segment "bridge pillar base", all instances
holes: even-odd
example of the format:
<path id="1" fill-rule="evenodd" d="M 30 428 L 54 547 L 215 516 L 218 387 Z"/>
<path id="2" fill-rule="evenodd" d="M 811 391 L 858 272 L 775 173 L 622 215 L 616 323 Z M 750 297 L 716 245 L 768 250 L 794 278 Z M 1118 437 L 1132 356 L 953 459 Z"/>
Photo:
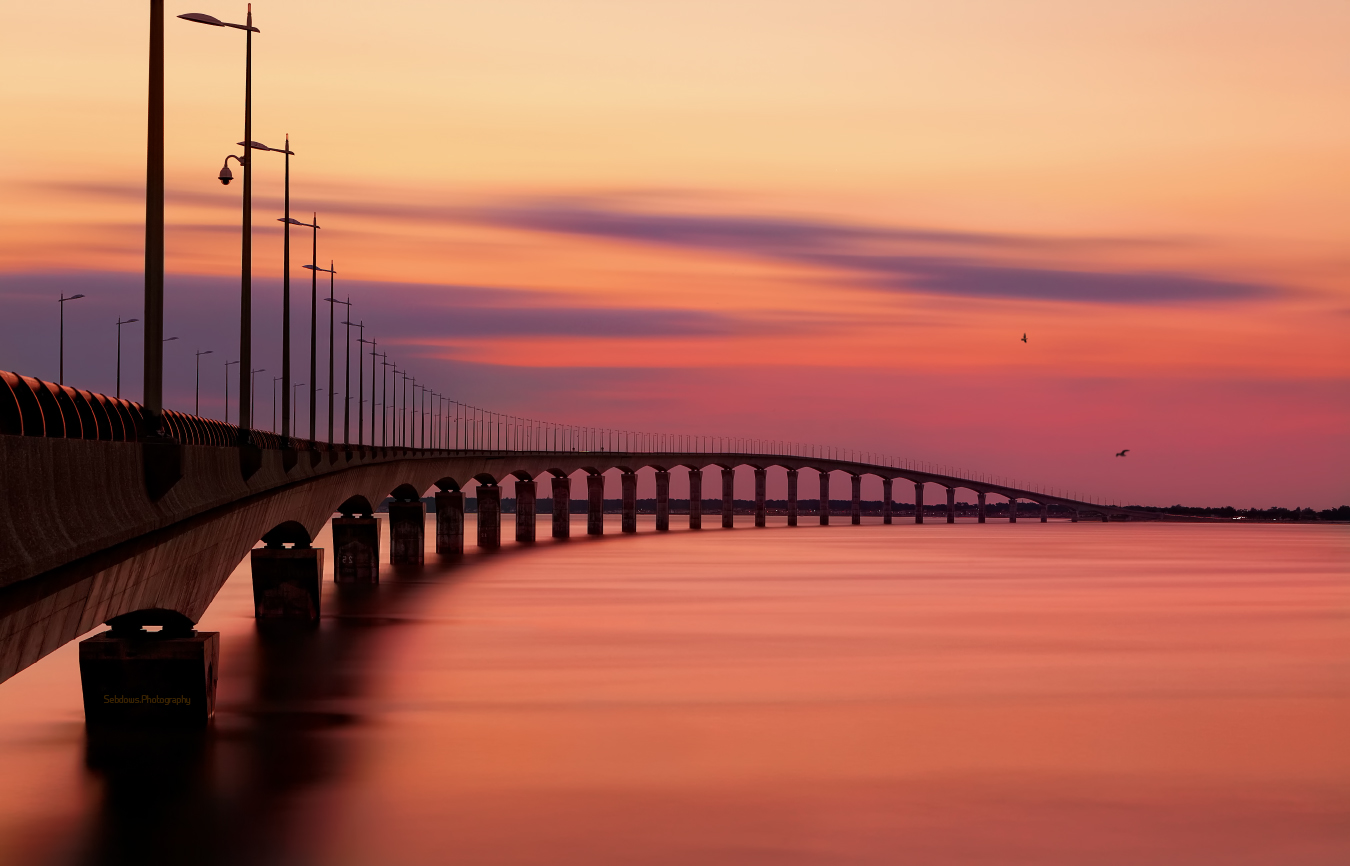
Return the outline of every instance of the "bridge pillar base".
<path id="1" fill-rule="evenodd" d="M 852 525 L 860 525 L 861 521 L 861 509 L 860 498 L 861 476 L 854 473 L 851 477 L 851 497 L 850 516 Z"/>
<path id="2" fill-rule="evenodd" d="M 1009 522 L 1013 523 L 1017 522 L 1017 499 L 1009 499 Z"/>
<path id="3" fill-rule="evenodd" d="M 551 480 L 553 500 L 552 513 L 552 538 L 570 538 L 570 494 L 571 484 L 570 477 L 565 476 L 561 477 L 554 476 Z"/>
<path id="4" fill-rule="evenodd" d="M 702 503 L 702 485 L 703 473 L 701 469 L 689 469 L 689 529 L 701 529 Z"/>
<path id="5" fill-rule="evenodd" d="M 721 472 L 722 478 L 722 502 L 721 515 L 723 528 L 734 528 L 734 488 L 735 470 L 731 468 L 723 468 Z"/>
<path id="6" fill-rule="evenodd" d="M 464 523 L 465 497 L 461 490 L 440 491 L 435 494 L 436 514 L 436 553 L 443 555 L 459 555 L 464 553 Z"/>
<path id="7" fill-rule="evenodd" d="M 766 504 L 767 472 L 766 468 L 754 468 L 755 488 L 755 527 L 766 527 Z"/>
<path id="8" fill-rule="evenodd" d="M 891 525 L 893 522 L 893 479 L 889 478 L 883 478 L 883 525 Z"/>
<path id="9" fill-rule="evenodd" d="M 825 470 L 819 470 L 819 477 L 820 496 L 819 501 L 819 521 L 820 525 L 828 525 L 830 521 L 830 472 Z"/>
<path id="10" fill-rule="evenodd" d="M 1041 504 L 1040 518 L 1040 522 L 1044 523 L 1048 523 L 1048 506 L 1044 503 Z"/>
<path id="11" fill-rule="evenodd" d="M 624 472 L 621 477 L 622 512 L 621 521 L 621 531 L 625 533 L 633 533 L 637 532 L 636 519 L 636 500 L 637 478 L 636 474 L 631 472 Z"/>
<path id="12" fill-rule="evenodd" d="M 603 535 L 603 515 L 605 480 L 602 474 L 587 475 L 588 499 L 588 510 L 587 531 L 589 535 Z"/>
<path id="13" fill-rule="evenodd" d="M 787 471 L 787 520 L 788 526 L 798 526 L 798 493 L 797 489 L 798 479 L 798 470 L 790 467 Z"/>
<path id="14" fill-rule="evenodd" d="M 986 492 L 977 492 L 977 521 L 982 524 L 986 522 Z"/>
<path id="15" fill-rule="evenodd" d="M 947 498 L 946 509 L 946 522 L 954 525 L 956 512 L 955 499 L 956 489 L 948 487 L 946 491 Z"/>
<path id="16" fill-rule="evenodd" d="M 670 474 L 668 470 L 658 470 L 655 475 L 656 485 L 656 531 L 669 531 L 669 504 Z"/>
<path id="17" fill-rule="evenodd" d="M 165 632 L 151 633 L 140 631 L 119 637 L 117 628 L 88 638 L 79 644 L 79 659 L 86 724 L 91 727 L 114 727 L 197 728 L 205 726 L 214 714 L 219 648 L 219 632 L 195 632 L 189 628 L 166 637 Z"/>
<path id="18" fill-rule="evenodd" d="M 1072 523 L 1076 523 L 1079 522 L 1079 514 L 1076 509 L 1072 511 L 1071 520 Z"/>
<path id="19" fill-rule="evenodd" d="M 915 524 L 922 524 L 924 521 L 924 483 L 920 482 L 915 482 Z"/>
<path id="20" fill-rule="evenodd" d="M 405 565 L 419 565 L 424 562 L 425 534 L 425 505 L 419 500 L 412 502 L 404 502 L 394 501 L 389 504 L 389 517 L 391 542 L 390 559 L 391 563 Z"/>
<path id="21" fill-rule="evenodd" d="M 289 621 L 315 624 L 319 621 L 324 551 L 320 548 L 304 547 L 286 548 L 269 546 L 252 550 L 250 555 L 256 619 L 264 621 Z"/>
<path id="22" fill-rule="evenodd" d="M 477 544 L 481 549 L 492 550 L 498 549 L 501 544 L 501 488 L 497 485 L 480 484 L 477 490 Z"/>
<path id="23" fill-rule="evenodd" d="M 516 502 L 516 542 L 521 543 L 533 543 L 536 539 L 536 514 L 537 482 L 533 480 L 525 481 L 517 480 L 515 484 Z"/>
<path id="24" fill-rule="evenodd" d="M 372 516 L 364 517 L 340 517 L 332 519 L 334 558 L 334 582 L 342 584 L 379 584 L 380 521 Z"/>

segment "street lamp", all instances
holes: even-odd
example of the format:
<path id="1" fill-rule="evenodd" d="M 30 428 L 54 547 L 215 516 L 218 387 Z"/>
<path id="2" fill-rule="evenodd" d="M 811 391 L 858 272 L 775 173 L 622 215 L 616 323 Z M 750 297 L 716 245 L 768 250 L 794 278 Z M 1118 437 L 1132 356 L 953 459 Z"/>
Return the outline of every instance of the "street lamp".
<path id="1" fill-rule="evenodd" d="M 292 400 L 291 404 L 292 408 L 292 414 L 294 414 L 296 403 L 296 393 L 300 387 L 301 387 L 306 383 L 294 383 L 291 388 L 292 392 Z"/>
<path id="2" fill-rule="evenodd" d="M 243 169 L 242 212 L 240 362 L 243 369 L 251 369 L 251 207 L 252 179 L 250 151 L 253 147 L 251 131 L 251 77 L 252 35 L 260 30 L 252 26 L 251 4 L 249 4 L 246 23 L 241 25 L 223 21 L 203 13 L 189 13 L 177 16 L 182 19 L 217 27 L 226 27 L 246 31 L 246 46 L 243 157 L 235 157 Z M 247 439 L 248 431 L 252 424 L 251 397 L 251 383 L 240 376 L 240 425 L 243 439 Z M 228 156 L 220 176 L 222 183 L 229 183 Z"/>
<path id="3" fill-rule="evenodd" d="M 325 300 L 330 304 L 330 322 L 328 346 L 329 361 L 328 368 L 329 395 L 328 402 L 328 441 L 330 445 L 334 443 L 334 395 L 333 391 L 334 365 L 334 340 L 335 306 L 339 304 L 349 305 L 349 302 L 338 301 L 334 295 L 335 267 L 330 259 L 330 269 L 323 269 L 315 267 L 315 271 L 322 271 L 330 274 L 330 295 Z"/>
<path id="4" fill-rule="evenodd" d="M 251 371 L 249 383 L 250 385 L 250 393 L 249 416 L 251 420 L 254 416 L 256 390 L 255 385 L 257 372 L 265 372 L 265 368 L 259 368 Z"/>
<path id="5" fill-rule="evenodd" d="M 214 350 L 195 351 L 195 365 L 196 369 L 195 380 L 195 388 L 194 415 L 200 416 L 200 356 L 207 354 L 212 354 Z"/>
<path id="6" fill-rule="evenodd" d="M 359 326 L 361 330 L 361 336 L 358 341 L 358 345 L 369 344 L 372 348 L 372 395 L 371 399 L 372 407 L 371 419 L 372 447 L 375 443 L 375 421 L 374 417 L 375 395 L 375 354 L 376 340 L 365 340 L 363 336 L 364 325 L 362 321 Z M 358 421 L 358 446 L 363 446 L 363 416 L 359 414 Z M 363 368 L 358 356 L 358 367 L 361 371 L 360 386 L 362 397 L 364 403 Z"/>
<path id="7" fill-rule="evenodd" d="M 64 303 L 68 301 L 77 299 L 84 298 L 85 294 L 77 294 L 67 297 L 62 293 L 58 301 L 60 313 L 59 340 L 59 384 L 64 385 Z"/>
<path id="8" fill-rule="evenodd" d="M 237 360 L 225 363 L 225 422 L 228 426 L 228 395 L 229 367 L 241 363 Z"/>
<path id="9" fill-rule="evenodd" d="M 273 432 L 276 432 L 277 412 L 277 384 L 281 381 L 282 377 L 276 376 L 273 379 L 273 422 L 272 426 Z"/>
<path id="10" fill-rule="evenodd" d="M 116 395 L 120 400 L 120 390 L 121 344 L 121 327 L 126 324 L 135 323 L 141 320 L 134 318 L 123 320 L 119 317 L 117 321 L 117 350 L 116 373 Z"/>
<path id="11" fill-rule="evenodd" d="M 280 149 L 268 147 L 256 142 L 249 143 L 252 149 L 283 153 L 285 157 L 284 196 L 284 217 L 279 220 L 285 225 L 283 248 L 283 305 L 282 328 L 282 370 L 281 379 L 284 390 L 289 390 L 291 357 L 290 344 L 291 333 L 290 320 L 291 311 L 290 302 L 290 226 L 296 222 L 290 218 L 290 198 L 289 191 L 290 173 L 289 166 L 290 156 L 295 154 L 289 149 L 289 136 L 287 133 L 284 147 Z M 288 404 L 282 403 L 282 435 L 289 438 L 291 417 Z M 227 166 L 222 169 L 221 183 L 227 183 L 225 175 L 228 170 Z M 274 418 L 273 430 L 276 427 Z"/>

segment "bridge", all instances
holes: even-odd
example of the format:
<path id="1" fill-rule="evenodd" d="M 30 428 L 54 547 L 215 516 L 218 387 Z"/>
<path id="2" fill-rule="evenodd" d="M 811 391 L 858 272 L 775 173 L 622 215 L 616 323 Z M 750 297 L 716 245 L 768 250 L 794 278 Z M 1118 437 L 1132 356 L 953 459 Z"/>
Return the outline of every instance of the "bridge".
<path id="1" fill-rule="evenodd" d="M 721 474 L 721 527 L 734 526 L 733 489 L 736 470 L 749 467 L 755 478 L 755 526 L 765 526 L 767 477 L 770 470 L 786 472 L 788 525 L 798 524 L 798 479 L 803 469 L 817 473 L 821 524 L 830 523 L 831 474 L 843 472 L 851 479 L 850 523 L 859 524 L 861 479 L 869 474 L 881 479 L 884 495 L 882 523 L 892 524 L 894 481 L 914 484 L 915 522 L 923 523 L 925 487 L 935 484 L 946 491 L 946 522 L 954 522 L 956 490 L 974 491 L 983 523 L 987 495 L 1038 505 L 1042 523 L 1050 506 L 1099 519 L 1157 519 L 1158 515 L 980 478 L 962 477 L 922 464 L 775 441 L 590 433 L 576 429 L 485 430 L 479 420 L 454 424 L 459 447 L 396 445 L 349 445 L 293 439 L 168 410 L 162 414 L 169 441 L 143 439 L 142 407 L 137 403 L 0 371 L 0 462 L 6 472 L 0 500 L 0 682 L 101 623 L 145 611 L 168 611 L 196 623 L 233 570 L 264 539 L 270 548 L 304 551 L 337 511 L 351 522 L 373 524 L 373 507 L 393 496 L 389 526 L 394 561 L 421 562 L 424 490 L 438 488 L 437 550 L 448 554 L 463 551 L 463 485 L 478 483 L 478 544 L 489 549 L 501 544 L 501 483 L 515 479 L 517 541 L 535 540 L 537 480 L 551 478 L 552 535 L 568 536 L 573 474 L 585 474 L 589 534 L 603 534 L 604 473 L 619 470 L 622 490 L 621 532 L 636 532 L 637 471 L 655 470 L 657 531 L 669 529 L 671 471 L 688 472 L 690 528 L 701 528 L 705 472 Z M 444 419 L 424 419 L 431 443 L 452 438 Z"/>

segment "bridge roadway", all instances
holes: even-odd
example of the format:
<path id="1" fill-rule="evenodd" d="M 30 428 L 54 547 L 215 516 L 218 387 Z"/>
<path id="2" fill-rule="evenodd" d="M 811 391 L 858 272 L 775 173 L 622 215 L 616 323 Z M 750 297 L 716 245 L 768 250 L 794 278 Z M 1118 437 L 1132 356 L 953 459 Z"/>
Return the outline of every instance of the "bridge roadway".
<path id="1" fill-rule="evenodd" d="M 583 473 L 594 479 L 615 468 L 623 473 L 625 518 L 634 511 L 637 470 L 657 469 L 659 504 L 669 491 L 669 469 L 689 469 L 691 486 L 701 486 L 705 467 L 722 468 L 722 526 L 732 525 L 732 479 L 737 466 L 756 470 L 757 523 L 763 524 L 766 472 L 775 466 L 789 473 L 789 514 L 795 512 L 797 472 L 806 468 L 820 473 L 821 498 L 829 501 L 829 473 L 844 472 L 852 477 L 852 520 L 858 522 L 860 477 L 871 474 L 883 480 L 888 508 L 895 479 L 914 483 L 918 503 L 928 483 L 947 488 L 949 511 L 955 489 L 973 490 L 982 504 L 987 494 L 1042 504 L 1093 516 L 1157 519 L 1158 515 L 914 469 L 797 455 L 749 453 L 453 450 L 332 446 L 253 432 L 253 446 L 238 446 L 240 430 L 205 419 L 166 412 L 166 427 L 177 441 L 169 483 L 162 480 L 163 445 L 138 439 L 139 406 L 34 380 L 0 374 L 9 391 L 46 389 L 45 421 L 36 424 L 23 396 L 12 397 L 17 413 L 0 389 L 0 575 L 0 683 L 67 642 L 119 615 L 146 609 L 174 610 L 197 622 L 232 571 L 267 531 L 291 521 L 302 525 L 313 539 L 342 504 L 357 497 L 376 505 L 395 492 L 407 499 L 434 487 L 453 491 L 473 481 L 491 488 L 511 477 L 524 481 Z M 603 504 L 603 480 L 589 484 L 592 527 Z M 118 411 L 125 416 L 120 428 L 108 422 Z"/>

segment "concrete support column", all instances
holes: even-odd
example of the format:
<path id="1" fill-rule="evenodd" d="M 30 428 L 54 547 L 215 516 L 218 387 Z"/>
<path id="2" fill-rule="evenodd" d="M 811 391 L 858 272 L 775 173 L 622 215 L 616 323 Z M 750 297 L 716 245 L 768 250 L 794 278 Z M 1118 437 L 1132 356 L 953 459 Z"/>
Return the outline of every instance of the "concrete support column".
<path id="1" fill-rule="evenodd" d="M 331 520 L 334 552 L 334 581 L 340 584 L 379 584 L 380 522 L 373 515 L 336 517 Z"/>
<path id="2" fill-rule="evenodd" d="M 787 478 L 787 521 L 789 526 L 798 526 L 798 469 L 791 468 L 786 470 Z"/>
<path id="3" fill-rule="evenodd" d="M 625 533 L 633 533 L 637 532 L 636 521 L 636 507 L 637 475 L 632 472 L 622 472 L 621 479 L 622 511 L 621 522 L 621 531 Z"/>
<path id="4" fill-rule="evenodd" d="M 1101 522 L 1109 523 L 1109 515 L 1104 512 L 1101 515 Z"/>
<path id="5" fill-rule="evenodd" d="M 923 513 L 924 507 L 923 502 L 924 486 L 924 482 L 915 482 L 915 524 L 923 524 Z"/>
<path id="6" fill-rule="evenodd" d="M 946 488 L 947 504 L 946 522 L 950 524 L 955 522 L 956 509 L 955 508 L 955 498 L 956 488 Z"/>
<path id="7" fill-rule="evenodd" d="M 1077 509 L 1073 509 L 1071 515 L 1071 522 L 1075 523 L 1079 522 L 1079 513 Z"/>
<path id="8" fill-rule="evenodd" d="M 323 567 L 323 549 L 311 547 L 309 543 L 296 541 L 294 548 L 287 548 L 279 542 L 275 543 L 265 537 L 266 547 L 252 550 L 250 556 L 255 606 L 255 618 L 259 620 L 279 620 L 317 624 L 320 612 L 320 598 Z"/>
<path id="9" fill-rule="evenodd" d="M 436 552 L 441 555 L 458 555 L 464 553 L 464 522 L 465 498 L 462 490 L 439 491 L 435 494 L 436 516 Z"/>
<path id="10" fill-rule="evenodd" d="M 533 480 L 525 481 L 517 480 L 515 484 L 516 502 L 516 542 L 531 543 L 536 540 L 536 520 L 537 482 Z"/>
<path id="11" fill-rule="evenodd" d="M 477 490 L 477 543 L 480 548 L 491 550 L 498 549 L 501 543 L 501 487 L 497 485 L 480 485 Z"/>
<path id="12" fill-rule="evenodd" d="M 605 483 L 603 474 L 587 475 L 588 502 L 588 510 L 587 531 L 588 535 L 603 535 L 603 518 Z"/>
<path id="13" fill-rule="evenodd" d="M 830 516 L 830 472 L 822 470 L 818 473 L 819 477 L 819 521 L 820 525 L 828 525 Z"/>
<path id="14" fill-rule="evenodd" d="M 1009 507 L 1009 522 L 1014 524 L 1017 520 L 1017 516 L 1016 509 L 1018 500 L 1015 498 L 1010 498 L 1008 503 Z"/>
<path id="15" fill-rule="evenodd" d="M 754 469 L 755 489 L 755 527 L 766 527 L 766 503 L 767 469 L 758 467 Z"/>
<path id="16" fill-rule="evenodd" d="M 860 525 L 861 521 L 860 489 L 861 487 L 861 476 L 854 473 L 851 477 L 851 501 L 850 516 L 852 525 Z"/>
<path id="17" fill-rule="evenodd" d="M 557 538 L 568 538 L 570 534 L 570 497 L 571 481 L 569 476 L 558 477 L 554 476 L 552 480 L 553 507 L 552 516 L 552 537 Z"/>
<path id="18" fill-rule="evenodd" d="M 204 727 L 213 715 L 219 660 L 219 632 L 196 632 L 187 618 L 170 610 L 139 611 L 114 618 L 110 629 L 79 643 L 79 663 L 86 722 L 90 727 L 176 727 L 187 728 Z M 143 625 L 161 625 L 159 632 L 145 632 Z"/>
<path id="19" fill-rule="evenodd" d="M 1048 523 L 1048 505 L 1045 503 L 1041 503 L 1040 518 L 1040 522 L 1044 523 Z"/>
<path id="20" fill-rule="evenodd" d="M 425 506 L 419 499 L 411 502 L 394 501 L 389 504 L 389 518 L 391 541 L 390 561 L 394 564 L 422 564 L 424 560 Z"/>
<path id="21" fill-rule="evenodd" d="M 734 488 L 735 470 L 731 468 L 722 468 L 721 472 L 722 486 L 722 500 L 721 515 L 723 528 L 734 528 Z"/>
<path id="22" fill-rule="evenodd" d="M 982 491 L 977 493 L 977 504 L 978 523 L 986 523 L 986 493 Z"/>
<path id="23" fill-rule="evenodd" d="M 689 529 L 701 529 L 701 521 L 702 485 L 703 473 L 701 469 L 689 469 Z"/>
<path id="24" fill-rule="evenodd" d="M 656 488 L 656 531 L 669 531 L 669 507 L 670 473 L 666 470 L 657 470 L 655 474 Z"/>
<path id="25" fill-rule="evenodd" d="M 893 523 L 893 479 L 889 478 L 882 479 L 883 487 L 883 524 L 890 525 Z"/>

